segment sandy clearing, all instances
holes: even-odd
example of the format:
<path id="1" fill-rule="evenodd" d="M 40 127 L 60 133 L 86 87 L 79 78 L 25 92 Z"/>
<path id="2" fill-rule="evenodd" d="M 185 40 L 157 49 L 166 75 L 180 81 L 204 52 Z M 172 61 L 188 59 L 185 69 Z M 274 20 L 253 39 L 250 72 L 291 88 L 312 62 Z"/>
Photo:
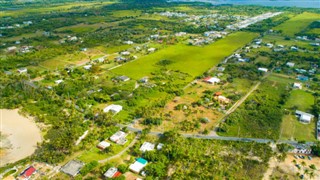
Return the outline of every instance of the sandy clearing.
<path id="1" fill-rule="evenodd" d="M 9 147 L 1 157 L 0 163 L 0 167 L 8 163 L 12 163 L 19 160 L 31 155 L 36 149 L 37 142 L 41 142 L 42 138 L 41 137 L 41 133 L 39 129 L 33 121 L 19 114 L 17 109 L 14 110 L 0 109 L 0 130 L 1 134 L 5 137 L 7 142 L 3 141 L 0 142 L 1 147 Z"/>

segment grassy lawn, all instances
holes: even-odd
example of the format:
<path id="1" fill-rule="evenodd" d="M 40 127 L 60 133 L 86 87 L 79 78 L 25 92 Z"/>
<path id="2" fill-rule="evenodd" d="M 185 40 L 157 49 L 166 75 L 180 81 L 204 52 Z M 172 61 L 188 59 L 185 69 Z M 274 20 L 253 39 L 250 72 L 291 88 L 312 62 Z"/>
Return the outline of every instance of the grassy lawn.
<path id="1" fill-rule="evenodd" d="M 286 103 L 285 108 L 291 108 L 295 106 L 296 106 L 298 110 L 305 111 L 309 111 L 314 103 L 314 98 L 312 94 L 308 92 L 306 92 L 302 90 L 293 90 L 290 94 L 290 96 L 287 102 Z"/>
<path id="2" fill-rule="evenodd" d="M 293 115 L 285 115 L 283 117 L 281 129 L 281 135 L 280 139 L 287 140 L 295 140 L 299 141 L 303 140 L 308 141 L 314 141 L 316 140 L 315 135 L 315 124 L 313 120 L 310 124 L 304 124 L 299 122 L 297 118 Z"/>
<path id="3" fill-rule="evenodd" d="M 145 76 L 149 75 L 153 72 L 157 71 L 160 67 L 156 65 L 157 62 L 165 59 L 170 60 L 173 62 L 166 67 L 172 70 L 178 70 L 182 72 L 187 73 L 194 77 L 199 75 L 216 65 L 224 58 L 228 56 L 233 52 L 239 48 L 243 46 L 249 42 L 258 35 L 254 33 L 240 32 L 229 35 L 229 36 L 214 43 L 203 47 L 199 47 L 183 45 L 180 44 L 168 47 L 158 51 L 150 55 L 141 58 L 134 62 L 130 62 L 120 67 L 113 70 L 112 71 L 117 74 L 124 74 L 130 77 L 135 79 L 139 79 Z"/>
<path id="4" fill-rule="evenodd" d="M 129 133 L 127 137 L 126 137 L 128 141 L 125 145 L 119 145 L 114 143 L 110 141 L 107 142 L 111 143 L 111 146 L 109 147 L 112 147 L 112 152 L 107 153 L 103 152 L 95 146 L 93 147 L 88 151 L 83 152 L 80 156 L 76 157 L 80 160 L 87 163 L 95 160 L 98 161 L 98 160 L 102 160 L 115 155 L 122 151 L 125 148 L 131 143 L 134 138 L 134 134 L 133 133 Z M 98 141 L 97 143 L 99 143 Z"/>
<path id="5" fill-rule="evenodd" d="M 319 20 L 320 16 L 320 14 L 305 12 L 303 13 L 298 15 L 281 24 L 275 28 L 273 29 L 278 30 L 282 30 L 284 35 L 293 36 L 295 36 L 295 34 L 301 31 L 314 21 L 315 21 Z"/>

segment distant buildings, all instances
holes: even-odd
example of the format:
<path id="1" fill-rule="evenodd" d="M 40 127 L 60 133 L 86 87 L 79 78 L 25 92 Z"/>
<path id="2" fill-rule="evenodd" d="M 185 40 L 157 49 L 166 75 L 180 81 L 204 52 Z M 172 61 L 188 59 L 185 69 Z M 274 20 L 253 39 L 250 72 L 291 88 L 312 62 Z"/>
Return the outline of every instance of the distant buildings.
<path id="1" fill-rule="evenodd" d="M 291 62 L 287 62 L 286 65 L 289 67 L 294 67 L 295 63 Z"/>

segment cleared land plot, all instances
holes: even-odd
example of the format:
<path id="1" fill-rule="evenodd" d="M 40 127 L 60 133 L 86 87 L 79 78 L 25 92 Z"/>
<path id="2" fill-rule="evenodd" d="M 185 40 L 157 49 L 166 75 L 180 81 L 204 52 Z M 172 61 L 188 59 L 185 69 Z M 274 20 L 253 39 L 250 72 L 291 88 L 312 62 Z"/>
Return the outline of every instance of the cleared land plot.
<path id="1" fill-rule="evenodd" d="M 189 46 L 185 45 L 176 45 L 165 48 L 159 51 L 147 56 L 141 58 L 136 61 L 128 63 L 120 67 L 113 70 L 112 71 L 117 74 L 124 74 L 132 78 L 137 79 L 150 75 L 153 72 L 157 71 L 160 67 L 155 64 L 158 62 L 165 59 L 173 62 L 165 67 L 172 70 L 178 70 L 182 72 L 187 73 L 194 77 L 201 74 L 212 67 L 220 62 L 224 58 L 231 54 L 235 50 L 243 46 L 258 35 L 254 33 L 240 32 L 229 35 L 229 36 L 210 45 L 202 47 Z"/>
<path id="2" fill-rule="evenodd" d="M 295 34 L 300 32 L 304 29 L 310 24 L 314 21 L 316 21 L 320 19 L 320 14 L 318 14 L 305 12 L 301 14 L 300 14 L 281 24 L 275 28 L 273 29 L 278 30 L 282 30 L 282 33 L 285 35 L 291 36 L 295 36 Z"/>
<path id="3" fill-rule="evenodd" d="M 296 115 L 285 115 L 282 120 L 281 131 L 280 139 L 288 140 L 292 140 L 303 141 L 301 140 L 310 141 L 314 141 L 316 140 L 315 135 L 315 124 L 313 120 L 310 124 L 304 124 L 299 122 L 297 117 L 294 116 Z"/>
<path id="4" fill-rule="evenodd" d="M 302 90 L 293 90 L 290 94 L 290 96 L 287 102 L 286 103 L 285 107 L 287 108 L 291 108 L 295 107 L 300 110 L 305 111 L 309 111 L 314 103 L 314 98 L 312 94 L 308 92 L 306 92 Z"/>

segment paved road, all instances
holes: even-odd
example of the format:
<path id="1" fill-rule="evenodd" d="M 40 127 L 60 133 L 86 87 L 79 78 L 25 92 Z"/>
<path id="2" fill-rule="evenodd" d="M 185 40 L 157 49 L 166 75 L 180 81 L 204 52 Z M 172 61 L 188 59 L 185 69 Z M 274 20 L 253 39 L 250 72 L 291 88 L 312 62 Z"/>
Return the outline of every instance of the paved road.
<path id="1" fill-rule="evenodd" d="M 117 154 L 108 158 L 101 160 L 97 161 L 100 163 L 104 163 L 110 161 L 111 159 L 118 158 L 123 154 L 137 142 L 138 138 L 138 136 L 136 136 L 133 140 L 127 147 Z"/>
<path id="2" fill-rule="evenodd" d="M 293 145 L 299 144 L 298 143 L 297 141 L 281 140 L 276 141 L 269 139 L 252 138 L 234 137 L 229 137 L 214 135 L 208 135 L 190 134 L 182 134 L 182 136 L 188 138 L 207 139 L 219 140 L 230 141 L 250 142 L 265 143 L 285 143 Z M 142 129 L 135 128 L 133 127 L 120 124 L 116 125 L 122 128 L 125 127 L 130 131 L 140 133 L 142 132 Z M 152 131 L 148 133 L 151 135 L 160 136 L 164 135 L 163 134 L 163 132 L 160 132 Z M 313 144 L 313 142 L 308 142 L 305 144 Z"/>

